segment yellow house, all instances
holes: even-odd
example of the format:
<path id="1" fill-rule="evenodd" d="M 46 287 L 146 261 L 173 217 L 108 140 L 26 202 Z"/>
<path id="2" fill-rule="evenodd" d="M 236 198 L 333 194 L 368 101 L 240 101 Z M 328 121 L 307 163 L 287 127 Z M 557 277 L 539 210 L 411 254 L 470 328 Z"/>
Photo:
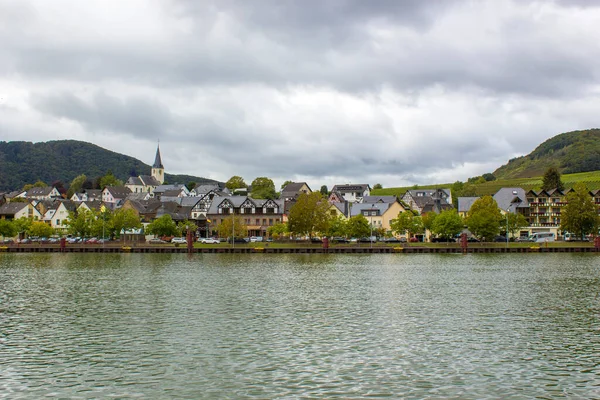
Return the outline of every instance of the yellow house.
<path id="1" fill-rule="evenodd" d="M 386 232 L 391 231 L 391 224 L 392 220 L 397 218 L 399 213 L 406 211 L 406 210 L 398 200 L 398 199 L 393 196 L 385 196 L 388 197 L 393 197 L 393 200 L 389 199 L 381 198 L 372 202 L 354 203 L 351 208 L 350 215 L 355 216 L 361 214 L 367 219 L 371 226 L 375 229 L 383 228 Z M 366 196 L 370 199 L 375 196 Z"/>

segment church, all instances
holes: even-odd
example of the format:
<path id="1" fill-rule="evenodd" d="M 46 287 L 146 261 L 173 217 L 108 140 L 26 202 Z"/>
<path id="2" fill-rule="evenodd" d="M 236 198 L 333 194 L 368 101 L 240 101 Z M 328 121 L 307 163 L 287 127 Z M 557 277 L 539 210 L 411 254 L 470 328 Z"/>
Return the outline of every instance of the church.
<path id="1" fill-rule="evenodd" d="M 151 193 L 159 186 L 164 183 L 164 167 L 162 163 L 159 146 L 157 146 L 156 156 L 151 171 L 151 175 L 140 175 L 137 177 L 130 177 L 124 185 L 129 188 L 132 193 Z"/>

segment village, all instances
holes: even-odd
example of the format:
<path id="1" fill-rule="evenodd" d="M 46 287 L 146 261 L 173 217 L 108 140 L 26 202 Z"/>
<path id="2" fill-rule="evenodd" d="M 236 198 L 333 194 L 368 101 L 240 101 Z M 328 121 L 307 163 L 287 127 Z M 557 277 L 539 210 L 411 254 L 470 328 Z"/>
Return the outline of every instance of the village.
<path id="1" fill-rule="evenodd" d="M 78 215 L 121 210 L 135 215 L 139 223 L 132 227 L 123 226 L 116 236 L 127 235 L 143 240 L 151 240 L 159 235 L 149 234 L 148 226 L 162 217 L 191 229 L 198 240 L 221 236 L 223 240 L 228 236 L 219 229 L 234 214 L 244 227 L 246 240 L 268 240 L 279 236 L 284 230 L 272 228 L 286 225 L 289 221 L 290 211 L 301 195 L 313 192 L 306 182 L 291 182 L 284 185 L 278 199 L 254 199 L 245 191 L 231 190 L 221 184 L 202 184 L 190 189 L 184 184 L 165 184 L 165 171 L 158 147 L 150 175 L 131 176 L 123 186 L 107 186 L 102 189 L 85 189 L 75 193 L 68 199 L 63 198 L 55 186 L 37 187 L 0 194 L 0 220 L 16 221 L 22 218 L 47 224 L 55 237 L 77 235 L 73 228 L 74 220 Z M 354 217 L 363 216 L 369 227 L 368 235 L 363 231 L 370 241 L 378 240 L 431 242 L 455 240 L 447 236 L 443 238 L 428 226 L 411 230 L 394 226 L 400 215 L 408 211 L 410 216 L 425 216 L 431 213 L 438 214 L 453 209 L 459 218 L 465 218 L 479 197 L 460 197 L 453 199 L 450 188 L 407 190 L 402 197 L 372 195 L 370 184 L 341 184 L 334 186 L 327 195 L 328 213 L 331 218 L 347 221 Z M 485 239 L 492 241 L 526 240 L 536 234 L 544 234 L 547 238 L 568 240 L 575 237 L 561 230 L 561 215 L 568 203 L 567 196 L 575 189 L 530 191 L 517 187 L 500 188 L 492 197 L 501 219 L 506 219 L 506 227 L 500 226 L 499 234 Z M 27 232 L 17 231 L 14 238 L 4 234 L 6 243 L 27 240 Z M 600 189 L 587 192 L 600 214 Z M 105 241 L 107 236 L 103 226 L 102 234 L 97 228 L 95 233 Z M 304 232 L 309 234 L 325 232 Z M 183 236 L 181 228 L 178 233 Z"/>

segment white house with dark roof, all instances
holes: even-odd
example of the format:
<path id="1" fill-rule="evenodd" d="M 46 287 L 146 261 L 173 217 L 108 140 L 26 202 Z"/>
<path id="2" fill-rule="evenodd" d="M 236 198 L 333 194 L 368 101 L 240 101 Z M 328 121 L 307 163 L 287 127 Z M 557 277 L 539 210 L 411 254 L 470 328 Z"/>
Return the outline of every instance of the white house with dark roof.
<path id="1" fill-rule="evenodd" d="M 0 219 L 13 220 L 18 219 L 22 217 L 31 218 L 34 220 L 41 220 L 43 217 L 41 213 L 29 202 L 12 202 L 10 203 L 6 203 L 0 206 Z"/>
<path id="2" fill-rule="evenodd" d="M 329 199 L 331 201 L 335 201 L 337 202 L 345 200 L 351 203 L 359 203 L 363 202 L 363 198 L 370 195 L 371 187 L 367 184 L 347 184 L 343 185 L 336 185 L 331 189 L 332 194 Z"/>
<path id="3" fill-rule="evenodd" d="M 110 203 L 115 204 L 124 202 L 124 201 L 131 192 L 131 190 L 124 186 L 108 186 L 103 189 L 102 194 L 102 201 L 105 203 Z"/>
<path id="4" fill-rule="evenodd" d="M 56 199 L 61 197 L 60 192 L 54 187 L 49 186 L 45 187 L 33 187 L 26 191 L 25 197 L 29 199 L 43 200 Z"/>

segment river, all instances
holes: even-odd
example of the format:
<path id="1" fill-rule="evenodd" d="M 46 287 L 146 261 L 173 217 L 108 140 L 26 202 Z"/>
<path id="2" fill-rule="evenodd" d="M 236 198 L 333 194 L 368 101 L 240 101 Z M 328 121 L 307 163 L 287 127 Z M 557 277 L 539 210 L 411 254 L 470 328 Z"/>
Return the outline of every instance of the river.
<path id="1" fill-rule="evenodd" d="M 597 254 L 363 255 L 110 254 L 0 254 L 0 398 L 239 398 L 473 398 L 600 398 L 600 259 Z"/>

